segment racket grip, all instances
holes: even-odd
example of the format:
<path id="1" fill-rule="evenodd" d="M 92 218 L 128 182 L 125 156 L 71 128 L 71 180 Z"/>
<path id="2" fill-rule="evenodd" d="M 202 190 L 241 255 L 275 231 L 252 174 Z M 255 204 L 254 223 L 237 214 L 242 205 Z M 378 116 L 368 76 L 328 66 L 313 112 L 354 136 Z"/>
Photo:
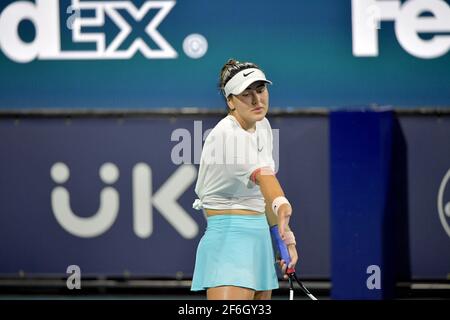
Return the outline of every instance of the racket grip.
<path id="1" fill-rule="evenodd" d="M 288 264 L 292 261 L 291 260 L 287 247 L 285 243 L 281 238 L 279 232 L 278 225 L 275 225 L 270 228 L 271 235 L 274 240 L 281 257 L 281 259 L 285 261 L 286 265 L 290 265 Z M 295 268 L 288 268 L 286 271 L 287 275 L 295 272 Z"/>

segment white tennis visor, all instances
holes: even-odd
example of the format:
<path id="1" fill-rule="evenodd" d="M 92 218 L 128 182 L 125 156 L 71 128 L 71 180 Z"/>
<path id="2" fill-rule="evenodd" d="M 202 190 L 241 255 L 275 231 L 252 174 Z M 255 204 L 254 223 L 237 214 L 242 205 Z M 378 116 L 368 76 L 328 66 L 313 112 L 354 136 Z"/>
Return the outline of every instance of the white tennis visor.
<path id="1" fill-rule="evenodd" d="M 243 92 L 248 86 L 257 81 L 263 81 L 267 83 L 272 84 L 272 82 L 266 79 L 265 75 L 260 69 L 254 68 L 249 68 L 243 70 L 239 72 L 230 79 L 226 84 L 224 88 L 225 96 L 227 98 L 230 94 L 237 95 Z"/>

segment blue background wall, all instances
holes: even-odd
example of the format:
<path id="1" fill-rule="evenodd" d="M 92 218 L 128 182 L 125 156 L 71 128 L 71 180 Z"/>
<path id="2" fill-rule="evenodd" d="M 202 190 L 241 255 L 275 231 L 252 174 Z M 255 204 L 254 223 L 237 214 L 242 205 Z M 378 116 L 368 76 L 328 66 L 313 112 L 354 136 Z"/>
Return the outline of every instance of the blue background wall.
<path id="1" fill-rule="evenodd" d="M 146 162 L 153 170 L 153 194 L 180 167 L 171 162 L 171 150 L 179 143 L 171 140 L 172 130 L 185 127 L 194 136 L 194 120 L 203 120 L 202 132 L 212 127 L 220 118 L 193 117 L 181 119 L 159 118 L 137 119 L 90 119 L 76 118 L 69 121 L 62 119 L 20 119 L 4 118 L 0 120 L 0 228 L 0 273 L 16 273 L 22 270 L 28 273 L 63 273 L 69 264 L 79 264 L 86 273 L 99 274 L 121 274 L 126 270 L 135 275 L 159 275 L 174 276 L 176 272 L 191 273 L 197 244 L 204 230 L 205 221 L 201 214 L 192 209 L 194 183 L 176 200 L 198 225 L 198 233 L 193 239 L 184 239 L 154 207 L 154 231 L 150 237 L 142 239 L 133 232 L 132 169 L 138 162 Z M 328 117 L 314 116 L 295 118 L 270 117 L 273 128 L 280 128 L 280 152 L 278 176 L 295 209 L 295 214 L 291 222 L 299 240 L 299 272 L 304 278 L 330 278 L 330 215 Z M 447 146 L 450 135 L 450 117 L 430 117 L 424 118 L 405 116 L 400 118 L 400 125 L 405 137 L 407 156 L 407 185 L 408 217 L 403 223 L 408 224 L 407 264 L 411 263 L 411 276 L 416 279 L 445 279 L 450 269 L 450 238 L 440 221 L 437 205 L 438 191 L 449 168 L 450 150 Z M 115 163 L 120 172 L 119 180 L 112 186 L 120 193 L 120 207 L 117 219 L 110 229 L 94 238 L 83 238 L 70 234 L 58 224 L 51 207 L 51 192 L 58 184 L 51 179 L 50 170 L 55 162 L 65 162 L 70 170 L 70 178 L 64 185 L 70 192 L 72 210 L 80 217 L 92 216 L 99 208 L 99 192 L 106 186 L 98 177 L 99 166 L 107 162 Z M 450 202 L 449 183 L 444 186 L 443 206 Z"/>
<path id="2" fill-rule="evenodd" d="M 172 130 L 187 128 L 194 138 L 193 119 L 172 121 L 168 119 L 128 119 L 120 123 L 114 119 L 75 119 L 68 124 L 63 119 L 41 120 L 24 120 L 17 123 L 12 120 L 1 120 L 0 127 L 0 151 L 1 155 L 0 174 L 2 178 L 0 185 L 0 253 L 0 273 L 16 273 L 20 270 L 30 273 L 58 273 L 71 264 L 78 264 L 86 273 L 101 274 L 122 274 L 126 269 L 133 274 L 174 276 L 176 272 L 191 273 L 194 263 L 196 246 L 204 231 L 206 224 L 202 214 L 192 208 L 195 180 L 177 201 L 196 222 L 199 230 L 194 239 L 185 239 L 154 209 L 154 231 L 150 237 L 145 239 L 140 238 L 133 232 L 132 169 L 138 162 L 145 162 L 151 167 L 153 174 L 153 195 L 178 168 L 171 160 L 171 150 L 179 142 L 171 141 Z M 329 250 L 327 150 L 327 123 L 320 118 L 298 120 L 294 119 L 274 119 L 274 127 L 284 126 L 279 140 L 281 150 L 296 148 L 299 152 L 293 157 L 281 156 L 279 178 L 286 183 L 286 190 L 298 212 L 292 223 L 293 229 L 297 229 L 303 259 L 300 264 L 304 274 L 313 277 L 326 277 L 329 273 Z M 69 233 L 58 224 L 51 207 L 51 192 L 58 184 L 50 177 L 50 169 L 57 162 L 63 162 L 70 168 L 70 179 L 63 185 L 69 190 L 72 210 L 81 217 L 93 216 L 99 206 L 99 193 L 106 186 L 98 177 L 99 167 L 106 162 L 113 162 L 119 169 L 120 177 L 113 187 L 120 193 L 120 207 L 117 219 L 110 229 L 94 238 L 82 238 Z M 203 130 L 212 128 L 218 119 L 203 119 Z M 294 130 L 299 123 L 304 129 Z"/>

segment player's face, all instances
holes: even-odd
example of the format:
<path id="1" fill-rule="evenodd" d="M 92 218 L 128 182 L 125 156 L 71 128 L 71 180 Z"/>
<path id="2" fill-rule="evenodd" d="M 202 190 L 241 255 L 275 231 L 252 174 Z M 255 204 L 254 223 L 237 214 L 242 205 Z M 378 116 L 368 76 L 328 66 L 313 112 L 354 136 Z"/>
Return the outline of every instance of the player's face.
<path id="1" fill-rule="evenodd" d="M 267 113 L 268 109 L 269 98 L 269 94 L 265 82 L 261 81 L 256 81 L 250 85 L 250 86 L 239 95 L 231 96 L 230 103 L 235 109 L 234 114 L 249 124 L 254 123 L 263 119 Z"/>

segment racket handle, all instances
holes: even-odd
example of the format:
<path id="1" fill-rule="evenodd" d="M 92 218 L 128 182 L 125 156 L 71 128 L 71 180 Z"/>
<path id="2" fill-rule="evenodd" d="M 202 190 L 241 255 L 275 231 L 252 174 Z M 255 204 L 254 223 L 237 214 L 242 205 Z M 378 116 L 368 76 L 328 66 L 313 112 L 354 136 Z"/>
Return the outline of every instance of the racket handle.
<path id="1" fill-rule="evenodd" d="M 285 243 L 281 238 L 279 232 L 278 225 L 273 225 L 270 229 L 271 234 L 273 239 L 274 239 L 282 260 L 284 260 L 287 266 L 291 261 L 291 260 L 287 247 Z M 291 274 L 295 272 L 295 268 L 288 268 L 286 271 L 287 274 Z"/>

